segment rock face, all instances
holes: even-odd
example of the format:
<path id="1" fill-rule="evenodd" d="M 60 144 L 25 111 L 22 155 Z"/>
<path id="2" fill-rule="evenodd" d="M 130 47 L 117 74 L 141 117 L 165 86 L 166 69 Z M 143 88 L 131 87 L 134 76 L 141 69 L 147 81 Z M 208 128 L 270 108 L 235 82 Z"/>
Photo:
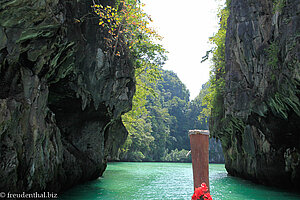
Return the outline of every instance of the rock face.
<path id="1" fill-rule="evenodd" d="M 209 163 L 220 163 L 224 164 L 225 162 L 223 153 L 222 146 L 220 141 L 215 139 L 216 138 L 210 138 L 209 141 Z"/>
<path id="2" fill-rule="evenodd" d="M 127 55 L 116 58 L 113 63 L 105 52 L 107 48 L 104 41 L 104 34 L 99 27 L 97 19 L 92 13 L 90 0 L 20 0 L 16 1 L 2 0 L 0 4 L 0 136 L 0 191 L 18 192 L 23 191 L 60 191 L 68 188 L 75 184 L 101 176 L 106 167 L 106 159 L 108 155 L 114 155 L 127 136 L 127 132 L 121 121 L 121 115 L 131 109 L 131 101 L 135 90 L 134 71 Z M 100 1 L 103 5 L 113 1 Z"/>
<path id="3" fill-rule="evenodd" d="M 231 0 L 231 14 L 228 20 L 228 29 L 226 39 L 226 65 L 224 105 L 224 111 L 222 115 L 211 117 L 210 129 L 213 134 L 221 139 L 225 156 L 226 169 L 230 174 L 242 177 L 265 184 L 282 186 L 292 188 L 299 187 L 300 183 L 300 66 L 300 0 L 280 0 L 276 1 L 266 0 Z"/>

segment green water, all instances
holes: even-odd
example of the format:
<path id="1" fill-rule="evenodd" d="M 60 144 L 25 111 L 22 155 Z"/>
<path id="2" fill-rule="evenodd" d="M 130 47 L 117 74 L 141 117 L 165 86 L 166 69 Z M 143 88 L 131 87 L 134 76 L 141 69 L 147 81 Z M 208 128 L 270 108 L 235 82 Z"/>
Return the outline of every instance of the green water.
<path id="1" fill-rule="evenodd" d="M 110 200 L 119 200 L 162 199 L 166 200 L 171 199 L 186 200 L 190 200 L 193 193 L 192 166 L 190 163 L 110 163 L 102 177 L 94 181 L 81 185 L 75 187 L 60 195 L 60 199 L 83 200 L 101 199 Z M 223 165 L 217 164 L 210 164 L 210 182 L 211 194 L 214 200 L 279 200 L 283 199 L 288 200 L 293 200 L 300 199 L 300 195 L 273 188 L 257 185 L 241 179 L 228 176 Z"/>

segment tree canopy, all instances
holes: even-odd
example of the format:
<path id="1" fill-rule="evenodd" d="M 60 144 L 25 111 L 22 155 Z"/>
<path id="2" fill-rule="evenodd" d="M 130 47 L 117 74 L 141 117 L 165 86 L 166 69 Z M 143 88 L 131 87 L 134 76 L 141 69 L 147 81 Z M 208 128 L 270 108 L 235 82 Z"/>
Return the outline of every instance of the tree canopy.
<path id="1" fill-rule="evenodd" d="M 133 101 L 132 110 L 122 116 L 123 122 L 129 133 L 127 140 L 119 152 L 120 159 L 131 161 L 186 161 L 190 159 L 186 155 L 190 147 L 188 134 L 188 130 L 196 128 L 201 129 L 207 129 L 207 117 L 202 118 L 199 122 L 198 117 L 203 110 L 208 109 L 210 105 L 203 106 L 203 102 L 208 94 L 209 84 L 204 85 L 199 95 L 194 101 L 189 101 L 189 92 L 186 87 L 180 80 L 174 72 L 161 69 L 166 59 L 166 51 L 158 42 L 161 38 L 154 29 L 149 26 L 152 20 L 143 10 L 144 4 L 137 0 L 117 0 L 114 6 L 93 4 L 92 8 L 99 19 L 99 26 L 105 36 L 106 47 L 105 52 L 109 57 L 112 65 L 118 57 L 128 56 L 135 68 L 135 75 L 136 91 Z M 215 36 L 211 41 L 217 42 L 219 36 Z"/>
<path id="2" fill-rule="evenodd" d="M 191 158 L 186 156 L 190 148 L 190 144 L 188 134 L 188 130 L 193 129 L 208 129 L 207 120 L 198 121 L 198 117 L 203 109 L 202 101 L 205 95 L 208 91 L 208 84 L 203 85 L 202 89 L 197 97 L 193 100 L 189 102 L 189 92 L 174 72 L 165 70 L 161 70 L 161 79 L 152 87 L 156 95 L 151 94 L 147 95 L 142 114 L 138 115 L 133 115 L 138 110 L 133 110 L 122 118 L 127 128 L 128 126 L 129 135 L 126 142 L 120 151 L 120 160 L 137 161 L 179 161 L 183 162 L 190 161 Z M 130 113 L 132 118 L 131 124 L 125 121 Z"/>

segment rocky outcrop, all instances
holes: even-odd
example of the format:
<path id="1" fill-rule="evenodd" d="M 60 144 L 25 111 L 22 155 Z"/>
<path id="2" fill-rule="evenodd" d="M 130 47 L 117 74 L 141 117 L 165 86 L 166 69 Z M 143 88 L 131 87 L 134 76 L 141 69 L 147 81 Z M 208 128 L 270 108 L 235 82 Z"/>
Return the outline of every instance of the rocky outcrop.
<path id="1" fill-rule="evenodd" d="M 215 139 L 216 138 L 210 138 L 209 141 L 209 163 L 220 163 L 224 164 L 225 162 L 223 153 L 222 146 L 220 141 Z"/>
<path id="2" fill-rule="evenodd" d="M 228 21 L 228 29 L 226 39 L 226 72 L 225 79 L 226 83 L 223 104 L 224 111 L 222 115 L 211 117 L 210 132 L 221 139 L 225 156 L 226 169 L 230 174 L 250 179 L 265 184 L 294 188 L 299 187 L 300 183 L 300 68 L 300 0 L 231 0 L 231 14 Z"/>
<path id="3" fill-rule="evenodd" d="M 127 132 L 121 121 L 121 115 L 131 109 L 131 102 L 135 89 L 133 68 L 127 56 L 123 55 L 111 61 L 104 41 L 104 32 L 99 28 L 97 18 L 92 14 L 91 5 L 92 1 L 86 0 L 71 1 L 67 0 L 20 0 L 16 1 L 2 0 L 0 4 L 0 136 L 0 191 L 18 192 L 23 191 L 60 191 L 68 188 L 75 184 L 101 176 L 106 167 L 106 156 L 115 154 L 127 136 Z M 103 5 L 113 1 L 100 1 Z"/>

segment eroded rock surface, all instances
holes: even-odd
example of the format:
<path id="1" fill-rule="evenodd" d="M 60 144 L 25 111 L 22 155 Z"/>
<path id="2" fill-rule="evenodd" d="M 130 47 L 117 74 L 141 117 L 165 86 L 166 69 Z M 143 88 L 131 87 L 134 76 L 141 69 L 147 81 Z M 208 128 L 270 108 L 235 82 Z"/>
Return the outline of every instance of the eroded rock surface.
<path id="1" fill-rule="evenodd" d="M 101 176 L 106 167 L 106 159 L 108 155 L 114 155 L 127 136 L 127 132 L 121 121 L 121 115 L 131 109 L 131 102 L 135 89 L 134 70 L 127 56 L 118 57 L 112 62 L 105 52 L 107 48 L 104 43 L 104 34 L 98 24 L 97 18 L 92 13 L 91 5 L 92 1 L 86 0 L 20 0 L 16 1 L 2 0 L 0 4 L 0 148 L 0 191 L 18 192 L 23 191 L 61 191 L 84 181 L 94 179 Z M 113 3 L 112 1 L 101 1 L 102 4 Z"/>
<path id="2" fill-rule="evenodd" d="M 290 0 L 274 1 L 268 0 L 231 0 L 231 14 L 228 21 L 228 28 L 226 40 L 226 84 L 225 88 L 226 92 L 223 101 L 224 114 L 212 117 L 210 127 L 211 133 L 221 139 L 226 162 L 226 169 L 230 174 L 242 177 L 266 184 L 292 188 L 299 187 L 300 183 L 300 78 L 300 0 Z"/>

